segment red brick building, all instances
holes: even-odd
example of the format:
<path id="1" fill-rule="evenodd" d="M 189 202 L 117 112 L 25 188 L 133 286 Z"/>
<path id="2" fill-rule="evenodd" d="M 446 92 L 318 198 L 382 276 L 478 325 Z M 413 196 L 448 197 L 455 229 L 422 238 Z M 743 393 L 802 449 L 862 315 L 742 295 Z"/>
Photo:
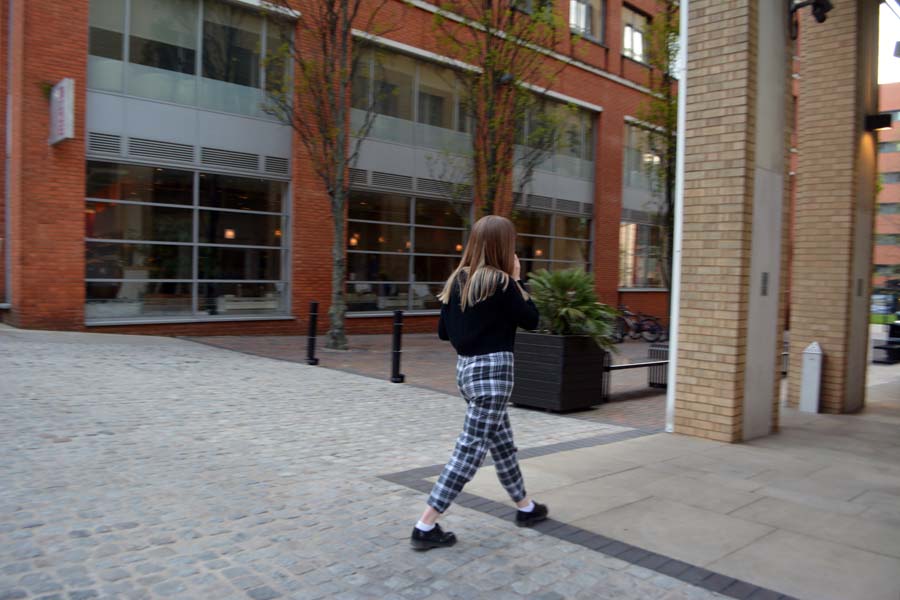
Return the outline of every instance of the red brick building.
<path id="1" fill-rule="evenodd" d="M 262 111 L 267 79 L 284 75 L 266 53 L 282 42 L 275 24 L 288 18 L 257 0 L 14 0 L 0 4 L 2 71 L 0 80 L 4 138 L 0 316 L 16 327 L 163 334 L 302 333 L 309 301 L 330 299 L 331 230 L 328 198 L 292 130 Z M 541 165 L 514 210 L 524 269 L 582 267 L 593 270 L 601 300 L 662 315 L 668 305 L 656 262 L 658 236 L 652 223 L 655 198 L 642 163 L 654 158 L 642 153 L 636 115 L 647 94 L 648 75 L 642 31 L 656 10 L 655 0 L 576 0 L 556 3 L 560 17 L 581 35 L 574 60 L 565 46 L 547 60 L 568 61 L 547 96 L 566 110 L 566 145 Z M 438 306 L 435 295 L 465 242 L 466 207 L 448 201 L 448 178 L 434 157 L 464 152 L 470 135 L 434 31 L 432 3 L 416 0 L 391 4 L 384 17 L 404 27 L 383 36 L 361 33 L 376 50 L 362 76 L 391 90 L 388 101 L 379 103 L 375 125 L 351 174 L 353 190 L 348 213 L 348 332 L 387 332 L 390 310 L 405 308 L 409 330 L 432 330 Z M 50 88 L 66 78 L 74 81 L 73 136 L 51 144 Z"/>
<path id="2" fill-rule="evenodd" d="M 882 189 L 878 195 L 876 205 L 873 286 L 875 294 L 881 289 L 896 289 L 900 294 L 900 124 L 900 83 L 879 85 L 879 106 L 881 112 L 890 112 L 893 116 L 892 129 L 888 131 L 880 131 L 878 135 L 878 169 L 881 176 Z"/>

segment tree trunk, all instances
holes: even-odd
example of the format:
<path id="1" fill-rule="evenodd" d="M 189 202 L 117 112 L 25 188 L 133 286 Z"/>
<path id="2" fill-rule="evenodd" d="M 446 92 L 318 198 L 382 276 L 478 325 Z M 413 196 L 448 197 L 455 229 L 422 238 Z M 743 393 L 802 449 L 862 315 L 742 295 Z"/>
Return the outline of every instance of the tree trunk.
<path id="1" fill-rule="evenodd" d="M 334 221 L 333 257 L 332 272 L 332 285 L 331 302 L 329 310 L 329 321 L 330 325 L 327 336 L 326 347 L 330 349 L 346 350 L 348 346 L 345 329 L 346 306 L 344 292 L 346 272 L 345 231 L 344 211 L 345 197 L 343 190 L 335 190 L 332 199 L 332 213 Z"/>

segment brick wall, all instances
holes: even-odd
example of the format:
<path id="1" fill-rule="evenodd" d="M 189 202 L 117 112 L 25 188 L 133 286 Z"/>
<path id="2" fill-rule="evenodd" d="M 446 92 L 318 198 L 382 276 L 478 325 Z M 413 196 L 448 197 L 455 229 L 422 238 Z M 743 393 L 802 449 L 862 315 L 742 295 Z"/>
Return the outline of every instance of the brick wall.
<path id="1" fill-rule="evenodd" d="M 865 385 L 848 379 L 848 366 L 854 357 L 849 338 L 854 333 L 850 326 L 855 292 L 853 264 L 856 219 L 872 219 L 872 212 L 859 205 L 858 190 L 860 178 L 873 176 L 860 170 L 861 145 L 874 143 L 860 132 L 864 115 L 862 98 L 865 92 L 861 79 L 860 10 L 877 10 L 877 3 L 861 0 L 836 3 L 825 24 L 820 25 L 810 22 L 804 27 L 801 54 L 798 130 L 799 148 L 791 301 L 791 376 L 789 384 L 789 401 L 793 406 L 799 403 L 803 349 L 813 341 L 818 341 L 826 354 L 822 384 L 821 407 L 825 413 L 845 412 L 850 387 Z"/>
<path id="2" fill-rule="evenodd" d="M 4 321 L 20 327 L 83 330 L 84 278 L 83 204 L 84 190 L 84 139 L 88 1 L 13 0 L 17 16 L 13 44 L 16 68 L 11 76 L 1 68 L 3 85 L 10 85 L 13 95 L 13 153 L 11 157 L 11 202 L 13 210 L 14 310 L 5 312 Z M 331 290 L 332 221 L 329 200 L 322 183 L 312 171 L 304 146 L 295 138 L 291 199 L 293 207 L 291 263 L 292 297 L 291 312 L 297 321 L 261 321 L 108 327 L 91 329 L 108 332 L 191 334 L 240 333 L 303 333 L 309 300 L 319 300 L 321 313 L 327 313 Z M 614 305 L 618 299 L 618 231 L 621 208 L 624 118 L 636 115 L 644 93 L 576 66 L 568 66 L 556 77 L 555 91 L 598 105 L 605 109 L 597 118 L 593 263 L 598 293 L 604 301 Z M 618 1 L 607 2 L 606 47 L 582 40 L 573 51 L 565 34 L 560 52 L 572 52 L 588 68 L 610 69 L 611 75 L 645 83 L 647 67 L 621 59 L 621 7 Z M 441 54 L 434 32 L 432 13 L 396 0 L 387 6 L 380 20 L 385 37 Z M 76 138 L 51 147 L 47 144 L 49 108 L 41 86 L 69 76 L 76 80 Z M 347 319 L 349 333 L 391 331 L 388 317 L 363 320 Z M 434 317 L 409 319 L 409 331 L 428 331 L 434 328 Z M 648 13 L 656 12 L 655 0 L 637 0 L 631 4 Z M 569 4 L 559 1 L 558 10 L 564 18 Z"/>
<path id="3" fill-rule="evenodd" d="M 729 442 L 741 440 L 747 315 L 754 152 L 754 120 L 756 45 L 756 5 L 738 0 L 695 0 L 690 7 L 689 56 L 682 265 L 675 421 L 675 432 Z"/>
<path id="4" fill-rule="evenodd" d="M 6 319 L 15 326 L 34 328 L 72 329 L 82 322 L 84 294 L 84 227 L 83 223 L 85 86 L 87 54 L 87 2 L 61 3 L 50 0 L 13 0 L 12 53 L 13 72 L 7 75 L 12 98 L 11 117 L 10 193 L 12 236 L 13 286 L 12 309 Z M 46 85 L 55 83 L 66 76 L 75 79 L 75 139 L 48 146 L 49 124 L 49 100 L 45 93 Z"/>

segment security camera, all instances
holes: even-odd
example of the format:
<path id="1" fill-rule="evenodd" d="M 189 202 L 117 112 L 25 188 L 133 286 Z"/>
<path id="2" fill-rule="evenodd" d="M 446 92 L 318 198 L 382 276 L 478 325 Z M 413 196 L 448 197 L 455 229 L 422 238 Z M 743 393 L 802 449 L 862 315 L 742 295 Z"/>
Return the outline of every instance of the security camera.
<path id="1" fill-rule="evenodd" d="M 830 0 L 804 0 L 800 1 L 792 1 L 790 8 L 790 12 L 793 14 L 800 9 L 808 6 L 812 6 L 812 13 L 817 22 L 822 23 L 826 21 L 827 13 L 833 9 L 833 6 Z"/>
<path id="2" fill-rule="evenodd" d="M 822 23 L 826 21 L 827 13 L 833 9 L 833 6 L 830 0 L 814 0 L 812 7 L 812 13 L 817 22 Z"/>

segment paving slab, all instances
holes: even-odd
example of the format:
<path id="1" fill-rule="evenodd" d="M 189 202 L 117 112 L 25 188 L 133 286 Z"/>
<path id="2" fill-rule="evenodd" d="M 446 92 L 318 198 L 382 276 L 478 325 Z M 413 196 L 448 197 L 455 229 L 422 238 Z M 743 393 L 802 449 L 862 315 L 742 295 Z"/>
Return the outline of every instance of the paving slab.
<path id="1" fill-rule="evenodd" d="M 773 528 L 662 498 L 653 497 L 607 511 L 573 522 L 576 526 L 595 532 L 696 565 L 705 566 L 773 531 Z"/>
<path id="2" fill-rule="evenodd" d="M 767 586 L 798 598 L 812 600 L 896 600 L 900 595 L 900 561 L 894 558 L 863 551 L 793 532 L 779 530 L 709 565 L 711 569 L 754 583 L 764 582 Z"/>
<path id="3" fill-rule="evenodd" d="M 897 558 L 900 558 L 900 528 L 885 521 L 838 514 L 830 511 L 816 509 L 805 505 L 773 498 L 763 498 L 732 513 L 733 516 L 778 528 Z"/>

